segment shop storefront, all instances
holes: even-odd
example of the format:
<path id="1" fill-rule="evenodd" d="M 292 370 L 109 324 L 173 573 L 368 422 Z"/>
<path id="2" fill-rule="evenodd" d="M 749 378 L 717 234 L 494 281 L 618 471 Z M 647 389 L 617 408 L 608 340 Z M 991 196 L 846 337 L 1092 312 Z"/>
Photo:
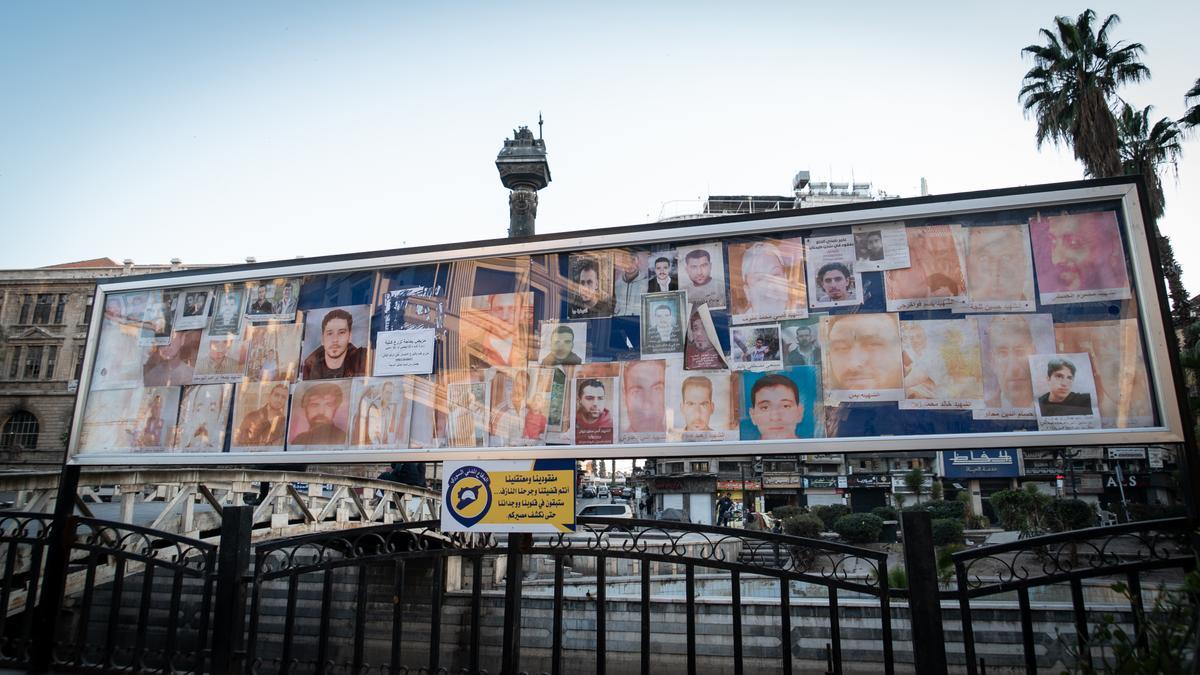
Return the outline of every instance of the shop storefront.
<path id="1" fill-rule="evenodd" d="M 849 499 L 849 505 L 854 512 L 868 512 L 877 507 L 888 505 L 888 493 L 892 487 L 892 478 L 890 474 L 858 474 L 846 476 Z"/>
<path id="2" fill-rule="evenodd" d="M 768 511 L 781 506 L 805 506 L 802 490 L 804 478 L 798 473 L 782 473 L 778 474 L 763 474 L 762 481 L 764 509 Z"/>

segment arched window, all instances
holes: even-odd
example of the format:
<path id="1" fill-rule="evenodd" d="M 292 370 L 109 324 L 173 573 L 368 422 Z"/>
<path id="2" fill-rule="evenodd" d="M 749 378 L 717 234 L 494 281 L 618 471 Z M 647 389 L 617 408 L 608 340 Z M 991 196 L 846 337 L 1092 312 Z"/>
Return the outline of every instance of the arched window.
<path id="1" fill-rule="evenodd" d="M 6 421 L 0 434 L 0 448 L 7 449 L 17 448 L 24 449 L 32 449 L 36 447 L 39 433 L 39 424 L 37 419 L 33 414 L 26 411 L 22 410 L 16 412 Z"/>

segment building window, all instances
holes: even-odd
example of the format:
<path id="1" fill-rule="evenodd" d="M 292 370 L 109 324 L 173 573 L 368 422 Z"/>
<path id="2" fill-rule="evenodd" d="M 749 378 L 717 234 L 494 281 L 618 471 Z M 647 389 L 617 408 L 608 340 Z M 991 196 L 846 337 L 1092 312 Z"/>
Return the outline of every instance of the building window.
<path id="1" fill-rule="evenodd" d="M 53 379 L 58 351 L 58 346 L 49 346 L 47 349 L 47 357 L 44 375 L 45 379 Z"/>
<path id="2" fill-rule="evenodd" d="M 696 473 L 709 473 L 709 462 L 705 461 L 700 462 L 691 462 L 691 472 Z"/>
<path id="3" fill-rule="evenodd" d="M 74 379 L 78 380 L 81 379 L 85 352 L 83 346 L 75 346 L 75 356 Z"/>
<path id="4" fill-rule="evenodd" d="M 88 325 L 90 322 L 94 301 L 94 296 L 89 295 L 86 299 L 85 309 L 82 318 L 82 325 Z"/>
<path id="5" fill-rule="evenodd" d="M 763 468 L 764 472 L 797 472 L 796 462 L 791 460 L 785 461 L 777 461 L 765 460 Z"/>
<path id="6" fill-rule="evenodd" d="M 6 421 L 0 434 L 0 448 L 7 449 L 19 448 L 26 449 L 36 448 L 38 438 L 39 426 L 37 419 L 33 414 L 23 410 L 16 412 Z"/>
<path id="7" fill-rule="evenodd" d="M 668 474 L 683 473 L 684 471 L 684 462 L 670 462 L 668 463 L 664 463 L 664 473 Z"/>
<path id="8" fill-rule="evenodd" d="M 744 463 L 740 462 L 719 461 L 718 464 L 718 471 L 721 473 L 730 473 L 735 474 L 740 472 Z"/>
<path id="9" fill-rule="evenodd" d="M 34 309 L 32 323 L 35 324 L 46 324 L 50 322 L 51 312 L 54 296 L 53 294 L 38 294 L 36 304 Z"/>
<path id="10" fill-rule="evenodd" d="M 17 346 L 12 349 L 11 361 L 9 366 L 8 379 L 16 379 L 21 363 L 21 347 Z"/>
<path id="11" fill-rule="evenodd" d="M 18 322 L 18 324 L 24 324 L 28 323 L 32 311 L 33 295 L 27 294 L 23 296 Z"/>
<path id="12" fill-rule="evenodd" d="M 57 297 L 57 302 L 54 313 L 54 319 L 53 323 L 58 324 L 62 324 L 63 322 L 65 308 L 68 300 L 68 294 L 59 294 Z"/>
<path id="13" fill-rule="evenodd" d="M 40 346 L 26 347 L 25 365 L 24 370 L 23 379 L 37 379 L 41 372 L 43 348 Z"/>

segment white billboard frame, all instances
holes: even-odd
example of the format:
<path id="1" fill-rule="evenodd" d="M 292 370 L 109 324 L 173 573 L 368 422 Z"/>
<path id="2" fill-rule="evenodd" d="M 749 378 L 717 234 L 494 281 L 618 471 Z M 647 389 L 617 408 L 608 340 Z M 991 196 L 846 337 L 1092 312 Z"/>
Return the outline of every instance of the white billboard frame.
<path id="1" fill-rule="evenodd" d="M 811 439 L 594 445 L 550 445 L 492 448 L 436 448 L 379 451 L 343 450 L 323 452 L 186 453 L 76 452 L 90 385 L 101 322 L 99 316 L 91 322 L 65 463 L 85 466 L 370 463 L 415 461 L 513 459 L 738 456 L 807 453 L 847 453 L 949 450 L 958 448 L 1047 447 L 1090 445 L 1146 445 L 1184 442 L 1184 432 L 1155 273 L 1138 181 L 1124 179 L 1051 185 L 885 202 L 869 207 L 800 210 L 791 215 L 692 220 L 657 225 L 651 230 L 635 227 L 541 236 L 528 240 L 506 241 L 340 256 L 330 260 L 288 260 L 238 267 L 99 281 L 92 306 L 104 308 L 107 294 L 148 289 L 170 289 L 310 275 L 386 269 L 427 263 L 550 253 L 768 233 L 783 230 L 811 229 L 1119 200 L 1130 252 L 1131 284 L 1139 315 L 1154 398 L 1162 425 L 1148 428 L 1075 431 L 1021 431 Z"/>

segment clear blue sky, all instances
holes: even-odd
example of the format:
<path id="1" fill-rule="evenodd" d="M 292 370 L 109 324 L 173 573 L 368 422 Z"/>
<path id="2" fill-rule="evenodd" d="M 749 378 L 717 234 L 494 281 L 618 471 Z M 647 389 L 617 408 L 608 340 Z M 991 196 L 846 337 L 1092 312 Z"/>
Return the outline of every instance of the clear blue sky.
<path id="1" fill-rule="evenodd" d="M 0 267 L 28 267 L 102 256 L 146 262 L 234 262 L 251 255 L 263 260 L 502 236 L 507 226 L 507 197 L 492 163 L 502 141 L 517 124 L 533 124 L 542 110 L 554 181 L 541 195 L 538 223 L 541 232 L 652 221 L 664 202 L 721 193 L 787 194 L 795 170 L 868 180 L 896 195 L 915 196 L 922 176 L 937 193 L 1075 179 L 1082 173 L 1068 152 L 1034 146 L 1034 123 L 1023 118 L 1016 95 L 1028 63 L 1019 53 L 1056 14 L 1075 15 L 1087 5 L 1075 3 L 859 3 L 851 7 L 803 3 L 434 3 L 20 2 L 0 2 L 0 194 Z M 1176 118 L 1184 109 L 1183 94 L 1200 75 L 1200 2 L 1161 3 L 1130 7 L 1093 5 L 1099 14 L 1122 14 L 1115 38 L 1145 42 L 1152 82 L 1125 90 L 1126 99 Z M 1177 178 L 1167 178 L 1167 214 L 1160 227 L 1174 238 L 1192 293 L 1200 292 L 1200 237 L 1194 224 L 1200 213 L 1200 140 L 1190 139 Z"/>

